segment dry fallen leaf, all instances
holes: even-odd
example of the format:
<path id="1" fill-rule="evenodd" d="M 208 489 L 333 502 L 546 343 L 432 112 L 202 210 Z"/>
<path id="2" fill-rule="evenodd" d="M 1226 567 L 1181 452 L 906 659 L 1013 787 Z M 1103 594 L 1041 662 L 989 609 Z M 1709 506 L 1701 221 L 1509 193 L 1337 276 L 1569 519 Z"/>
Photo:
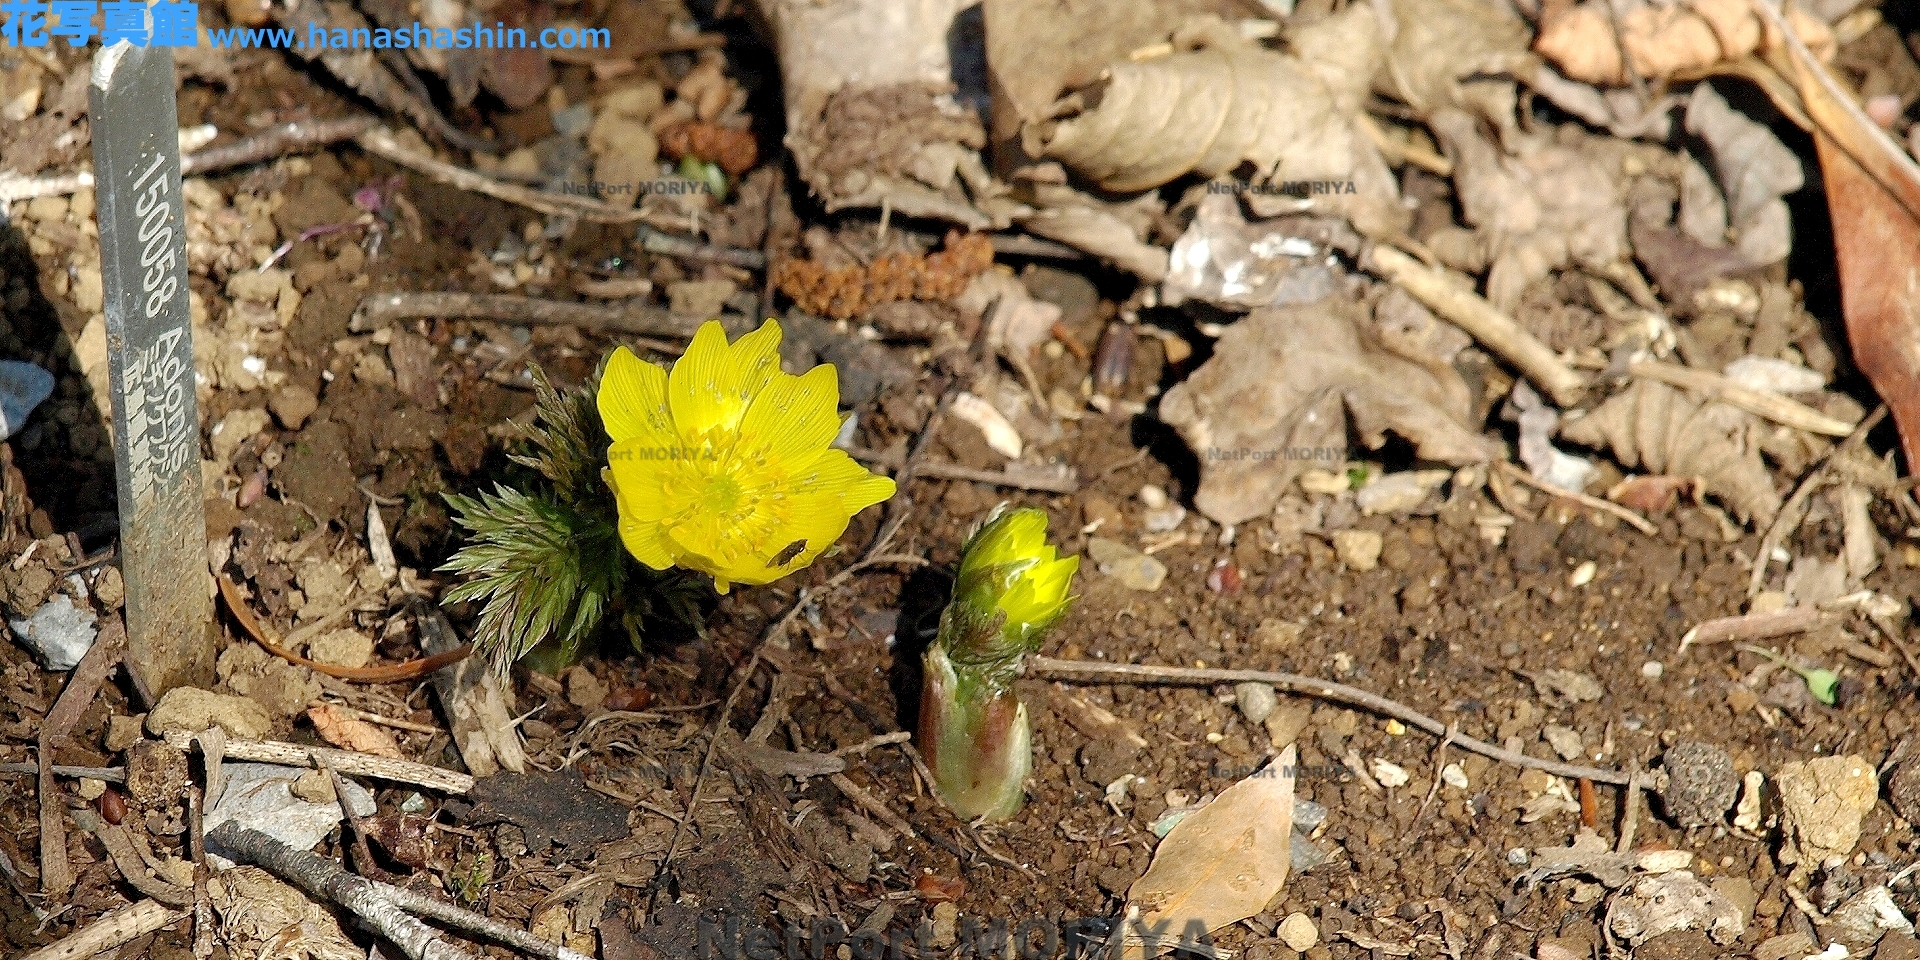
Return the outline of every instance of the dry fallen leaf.
<path id="1" fill-rule="evenodd" d="M 1382 299 L 1378 320 L 1360 314 L 1360 307 L 1335 297 L 1315 304 L 1255 310 L 1225 330 L 1210 359 L 1187 380 L 1169 389 L 1159 407 L 1161 419 L 1176 429 L 1201 460 L 1201 481 L 1194 503 L 1206 516 L 1222 524 L 1240 523 L 1269 512 L 1300 472 L 1309 467 L 1327 468 L 1346 457 L 1348 417 L 1363 443 L 1378 448 L 1389 430 L 1413 443 L 1418 458 L 1462 466 L 1503 456 L 1501 445 L 1470 427 L 1471 394 L 1440 348 L 1457 331 L 1394 299 Z"/>
<path id="2" fill-rule="evenodd" d="M 1912 346 L 1920 340 L 1920 166 L 1885 135 L 1844 92 L 1819 60 L 1797 24 L 1763 3 L 1758 7 L 1776 29 L 1786 28 L 1793 79 L 1816 127 L 1814 139 L 1825 180 L 1840 275 L 1843 309 L 1854 359 L 1890 409 L 1899 430 L 1910 473 L 1920 461 L 1920 353 Z"/>
<path id="3" fill-rule="evenodd" d="M 1750 414 L 1720 402 L 1703 403 L 1685 391 L 1656 381 L 1637 380 L 1630 388 L 1610 398 L 1582 417 L 1564 422 L 1560 437 L 1589 446 L 1610 448 L 1625 467 L 1643 467 L 1652 473 L 1700 478 L 1704 492 L 1726 503 L 1742 519 L 1751 519 L 1760 526 L 1768 525 L 1782 504 L 1755 441 L 1756 419 Z"/>
<path id="4" fill-rule="evenodd" d="M 1213 802 L 1182 819 L 1159 845 L 1148 869 L 1129 889 L 1127 902 L 1140 910 L 1139 920 L 1128 928 L 1126 956 L 1135 960 L 1159 955 L 1176 946 L 1186 931 L 1197 925 L 1210 932 L 1259 913 L 1283 886 L 1289 867 L 1295 776 L 1295 749 L 1291 744 L 1265 768 L 1225 789 Z"/>
<path id="5" fill-rule="evenodd" d="M 1322 193 L 1308 193 L 1301 208 L 1347 215 L 1365 232 L 1391 232 L 1405 214 L 1395 201 L 1393 181 L 1373 144 L 1356 129 L 1355 116 L 1382 55 L 1378 21 L 1369 7 L 1358 5 L 1296 32 L 1292 40 L 1298 56 L 1276 52 L 1243 38 L 1236 28 L 1214 17 L 1198 18 L 1173 36 L 1173 54 L 1111 63 L 1103 85 L 1071 94 L 1054 105 L 1053 118 L 1025 124 L 1021 141 L 1028 154 L 1057 158 L 1111 191 L 1130 192 L 1154 188 L 1189 173 L 1218 178 L 1251 163 L 1256 184 L 1322 183 Z"/>
<path id="6" fill-rule="evenodd" d="M 1576 142 L 1526 142 L 1520 156 L 1507 155 L 1483 132 L 1479 122 L 1464 112 L 1445 108 L 1428 121 L 1455 164 L 1454 178 L 1465 220 L 1478 229 L 1490 263 L 1485 296 L 1496 306 L 1511 313 L 1528 284 L 1571 262 L 1601 268 L 1622 258 L 1627 251 L 1626 194 L 1621 172 L 1622 153 L 1637 149 L 1616 140 L 1565 130 Z"/>
<path id="7" fill-rule="evenodd" d="M 1573 6 L 1546 3 L 1534 48 L 1572 79 L 1603 86 L 1623 86 L 1632 77 L 1657 79 L 1738 59 L 1776 47 L 1779 34 L 1766 28 L 1746 0 L 1625 0 L 1609 10 L 1609 0 L 1586 0 Z M 1797 10 L 1790 10 L 1788 17 L 1803 38 L 1829 58 L 1835 48 L 1831 29 L 1823 22 Z"/>
<path id="8" fill-rule="evenodd" d="M 1719 192 L 1690 181 L 1682 183 L 1681 222 L 1687 233 L 1708 246 L 1724 246 L 1729 226 L 1735 231 L 1736 245 L 1747 268 L 1766 266 L 1784 259 L 1792 248 L 1791 214 L 1783 197 L 1804 187 L 1804 176 L 1798 157 L 1768 128 L 1733 108 L 1710 84 L 1695 87 L 1686 112 L 1686 129 L 1710 145 L 1719 181 Z M 1689 166 L 1696 176 L 1705 170 Z"/>
<path id="9" fill-rule="evenodd" d="M 318 734 L 329 743 L 342 749 L 394 759 L 405 759 L 396 741 L 386 731 L 366 721 L 354 718 L 328 704 L 315 704 L 308 709 L 308 716 Z"/>

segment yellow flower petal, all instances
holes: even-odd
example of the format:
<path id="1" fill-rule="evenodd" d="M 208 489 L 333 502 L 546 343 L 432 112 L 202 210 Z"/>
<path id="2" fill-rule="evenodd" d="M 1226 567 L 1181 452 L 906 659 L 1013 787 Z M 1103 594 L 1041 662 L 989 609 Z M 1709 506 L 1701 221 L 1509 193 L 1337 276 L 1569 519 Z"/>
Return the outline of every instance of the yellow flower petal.
<path id="1" fill-rule="evenodd" d="M 754 442 L 753 452 L 775 460 L 789 460 L 810 456 L 830 444 L 840 429 L 837 372 L 831 364 L 823 364 L 798 377 L 782 373 L 775 376 L 753 401 L 740 425 L 742 435 Z"/>
<path id="2" fill-rule="evenodd" d="M 697 445 L 713 432 L 738 430 L 755 396 L 780 372 L 778 349 L 782 331 L 772 320 L 729 347 L 721 324 L 712 320 L 701 326 L 685 354 L 675 363 L 668 379 L 667 395 L 674 424 L 687 445 Z"/>
<path id="3" fill-rule="evenodd" d="M 653 478 L 640 471 L 614 471 L 610 469 L 603 472 L 603 477 L 614 491 L 619 508 L 619 531 L 623 543 L 632 555 L 653 570 L 664 570 L 673 565 L 674 560 L 671 545 L 659 524 L 642 519 L 637 509 L 651 499 L 636 488 L 635 481 Z M 616 477 L 616 473 L 625 473 L 628 482 L 623 486 Z"/>
<path id="4" fill-rule="evenodd" d="M 616 442 L 643 437 L 658 445 L 672 445 L 675 436 L 667 402 L 667 375 L 659 366 L 641 360 L 624 346 L 617 349 L 608 360 L 597 396 L 597 405 L 609 437 Z"/>
<path id="5" fill-rule="evenodd" d="M 769 583 L 808 565 L 843 534 L 853 514 L 894 494 L 894 481 L 871 473 L 830 444 L 839 428 L 837 371 L 826 365 L 792 377 L 778 367 L 779 326 L 771 322 L 729 346 L 719 323 L 703 324 L 683 357 L 665 374 L 622 350 L 610 359 L 598 401 L 612 437 L 607 478 L 616 495 L 623 543 L 638 559 L 657 570 L 669 565 L 710 574 L 722 593 L 736 583 Z"/>

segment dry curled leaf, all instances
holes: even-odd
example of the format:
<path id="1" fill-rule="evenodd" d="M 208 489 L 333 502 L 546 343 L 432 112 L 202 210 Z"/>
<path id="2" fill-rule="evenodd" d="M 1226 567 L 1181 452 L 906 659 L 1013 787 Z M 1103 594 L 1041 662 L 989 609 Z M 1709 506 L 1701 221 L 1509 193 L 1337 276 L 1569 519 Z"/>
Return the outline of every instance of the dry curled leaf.
<path id="1" fill-rule="evenodd" d="M 316 704 L 308 709 L 308 716 L 318 734 L 329 743 L 342 749 L 394 759 L 405 759 L 393 737 L 379 727 L 360 719 L 354 718 L 327 704 Z"/>
<path id="2" fill-rule="evenodd" d="M 1422 311 L 1410 311 L 1383 299 L 1377 320 L 1358 314 L 1359 308 L 1335 297 L 1312 305 L 1258 309 L 1226 330 L 1208 361 L 1187 380 L 1168 390 L 1159 408 L 1161 418 L 1176 429 L 1201 460 L 1201 480 L 1194 503 L 1208 517 L 1222 524 L 1240 523 L 1268 512 L 1301 471 L 1345 459 L 1349 419 L 1363 443 L 1378 448 L 1389 431 L 1411 441 L 1419 458 L 1462 466 L 1503 456 L 1501 445 L 1470 428 L 1471 396 L 1462 378 L 1444 359 L 1445 334 L 1460 335 Z"/>
<path id="3" fill-rule="evenodd" d="M 1609 11 L 1609 0 L 1588 0 L 1569 6 L 1546 3 L 1534 48 L 1572 79 L 1606 87 L 1627 84 L 1630 77 L 1659 78 L 1735 60 L 1776 47 L 1780 39 L 1753 10 L 1748 0 L 1683 0 L 1677 3 L 1654 0 L 1628 0 Z M 1788 16 L 1801 37 L 1825 59 L 1833 54 L 1835 38 L 1826 23 L 1790 7 Z"/>
<path id="4" fill-rule="evenodd" d="M 836 319 L 850 319 L 877 305 L 909 299 L 944 301 L 960 296 L 972 279 L 993 265 L 992 240 L 985 234 L 950 231 L 943 250 L 930 254 L 901 253 L 876 256 L 870 264 L 830 267 L 814 260 L 784 260 L 773 265 L 774 284 L 808 313 Z"/>
<path id="5" fill-rule="evenodd" d="M 1436 112 L 1429 123 L 1456 166 L 1454 177 L 1464 218 L 1478 230 L 1489 261 L 1486 297 L 1502 310 L 1513 311 L 1527 285 L 1572 262 L 1601 268 L 1622 258 L 1627 250 L 1626 191 L 1621 179 L 1621 152 L 1634 149 L 1615 140 L 1568 131 L 1575 143 L 1528 143 L 1520 156 L 1508 155 L 1484 133 L 1479 122 L 1462 111 L 1447 109 Z"/>
<path id="6" fill-rule="evenodd" d="M 1700 478 L 1705 493 L 1724 502 L 1741 518 L 1763 526 L 1770 523 L 1782 504 L 1755 441 L 1756 423 L 1754 416 L 1718 401 L 1703 403 L 1683 390 L 1657 382 L 1638 379 L 1630 388 L 1610 398 L 1584 416 L 1566 421 L 1561 431 L 1562 438 L 1589 446 L 1610 448 L 1625 467 L 1643 467 L 1651 473 Z"/>
<path id="7" fill-rule="evenodd" d="M 728 174 L 737 177 L 752 169 L 758 158 L 757 140 L 750 130 L 726 128 L 710 122 L 694 121 L 670 127 L 660 134 L 659 142 L 662 150 L 675 159 L 690 156 L 717 164 Z"/>
<path id="8" fill-rule="evenodd" d="M 1138 922 L 1128 925 L 1126 956 L 1135 959 L 1153 957 L 1176 946 L 1181 935 L 1197 922 L 1210 932 L 1259 913 L 1282 888 L 1288 873 L 1295 778 L 1295 748 L 1290 745 L 1265 768 L 1225 789 L 1214 801 L 1182 819 L 1159 845 L 1148 869 L 1129 889 L 1127 902 L 1141 911 Z M 1158 938 L 1148 942 L 1137 931 L 1160 931 Z"/>
<path id="9" fill-rule="evenodd" d="M 1784 197 L 1804 187 L 1804 175 L 1798 158 L 1768 127 L 1751 119 L 1728 104 L 1710 84 L 1695 87 L 1686 110 L 1686 129 L 1710 145 L 1720 190 L 1693 182 L 1705 171 L 1689 164 L 1690 178 L 1682 183 L 1681 222 L 1690 236 L 1711 247 L 1723 246 L 1729 226 L 1735 231 L 1736 245 L 1747 268 L 1765 266 L 1786 258 L 1792 246 L 1791 217 Z"/>
<path id="10" fill-rule="evenodd" d="M 1377 20 L 1369 7 L 1355 6 L 1300 31 L 1292 39 L 1299 56 L 1272 51 L 1242 38 L 1236 29 L 1215 17 L 1201 17 L 1175 35 L 1171 55 L 1111 64 L 1103 86 L 1070 94 L 1054 106 L 1053 118 L 1023 125 L 1021 142 L 1029 154 L 1057 158 L 1109 190 L 1127 192 L 1150 189 L 1190 173 L 1217 178 L 1250 163 L 1257 185 L 1324 183 L 1338 190 L 1327 195 L 1324 209 L 1353 216 L 1362 229 L 1390 229 L 1394 222 L 1392 182 L 1376 149 L 1356 128 L 1355 115 L 1382 54 Z"/>

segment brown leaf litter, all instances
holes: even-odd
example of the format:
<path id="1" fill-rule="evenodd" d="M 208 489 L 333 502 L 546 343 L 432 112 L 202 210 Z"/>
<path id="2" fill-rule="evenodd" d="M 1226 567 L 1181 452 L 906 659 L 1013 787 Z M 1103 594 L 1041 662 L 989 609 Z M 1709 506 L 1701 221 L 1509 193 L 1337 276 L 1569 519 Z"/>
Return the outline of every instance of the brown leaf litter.
<path id="1" fill-rule="evenodd" d="M 1193 501 L 1204 514 L 1222 524 L 1239 523 L 1269 512 L 1302 470 L 1330 465 L 1318 452 L 1335 449 L 1334 463 L 1345 458 L 1348 419 L 1368 447 L 1380 447 L 1389 431 L 1411 441 L 1421 459 L 1461 465 L 1501 458 L 1501 444 L 1470 428 L 1471 394 L 1451 365 L 1447 333 L 1459 338 L 1458 330 L 1442 324 L 1397 289 L 1383 296 L 1368 312 L 1363 305 L 1334 299 L 1303 306 L 1255 310 L 1223 332 L 1212 358 L 1184 382 L 1168 390 L 1160 405 L 1160 417 L 1176 429 L 1201 460 L 1201 482 Z"/>
<path id="2" fill-rule="evenodd" d="M 880 304 L 912 299 L 936 301 L 955 299 L 973 278 L 993 265 L 992 241 L 986 234 L 949 231 L 944 249 L 930 254 L 892 253 L 874 257 L 870 263 L 831 266 L 814 259 L 791 259 L 777 262 L 772 266 L 774 284 L 808 313 L 838 319 L 853 318 Z"/>
<path id="3" fill-rule="evenodd" d="M 1593 447 L 1607 447 L 1626 467 L 1639 467 L 1655 474 L 1699 478 L 1705 493 L 1726 503 L 1741 520 L 1750 520 L 1762 527 L 1770 523 L 1782 504 L 1757 444 L 1758 422 L 1752 415 L 1721 402 L 1702 402 L 1687 392 L 1659 382 L 1640 380 L 1586 414 L 1563 422 L 1561 438 Z"/>

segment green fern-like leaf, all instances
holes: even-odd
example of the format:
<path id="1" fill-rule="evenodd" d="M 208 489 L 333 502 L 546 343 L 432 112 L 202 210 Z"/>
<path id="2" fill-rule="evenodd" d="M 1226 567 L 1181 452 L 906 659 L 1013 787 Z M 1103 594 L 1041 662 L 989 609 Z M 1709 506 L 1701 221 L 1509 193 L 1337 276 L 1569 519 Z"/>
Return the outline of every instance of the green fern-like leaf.
<path id="1" fill-rule="evenodd" d="M 447 499 L 470 540 L 440 569 L 465 576 L 465 581 L 448 591 L 442 602 L 483 601 L 474 646 L 501 674 L 538 644 L 552 639 L 570 659 L 598 626 L 628 578 L 623 549 L 612 524 L 550 496 L 526 493 L 498 484 L 493 493 L 471 497 L 449 494 Z"/>
<path id="2" fill-rule="evenodd" d="M 530 366 L 535 386 L 535 426 L 528 433 L 534 449 L 531 454 L 511 454 L 511 460 L 536 470 L 550 482 L 559 501 L 575 504 L 606 502 L 606 489 L 598 476 L 610 441 L 599 416 L 595 390 L 585 387 L 563 393 L 555 389 L 539 365 Z"/>

